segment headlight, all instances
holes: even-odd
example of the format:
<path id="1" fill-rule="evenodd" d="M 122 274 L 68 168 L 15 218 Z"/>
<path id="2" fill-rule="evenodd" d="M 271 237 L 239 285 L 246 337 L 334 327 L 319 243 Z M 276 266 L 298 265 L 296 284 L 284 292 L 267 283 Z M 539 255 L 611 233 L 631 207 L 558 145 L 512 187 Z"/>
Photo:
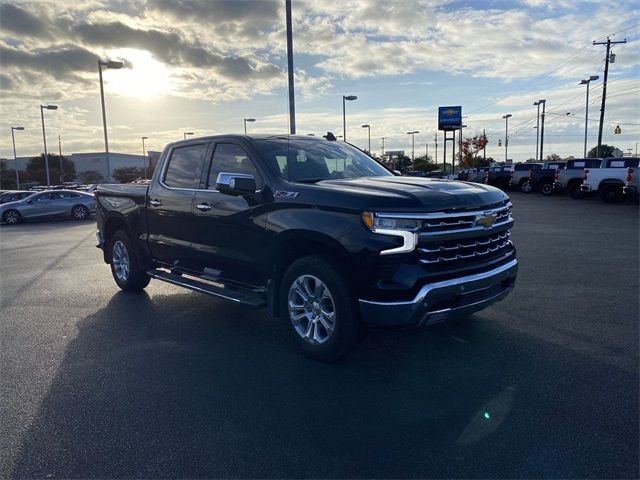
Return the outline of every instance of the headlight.
<path id="1" fill-rule="evenodd" d="M 400 230 L 404 231 L 415 232 L 419 230 L 422 224 L 421 220 L 415 219 L 394 218 L 380 217 L 371 212 L 362 212 L 362 218 L 364 223 L 370 230 Z"/>

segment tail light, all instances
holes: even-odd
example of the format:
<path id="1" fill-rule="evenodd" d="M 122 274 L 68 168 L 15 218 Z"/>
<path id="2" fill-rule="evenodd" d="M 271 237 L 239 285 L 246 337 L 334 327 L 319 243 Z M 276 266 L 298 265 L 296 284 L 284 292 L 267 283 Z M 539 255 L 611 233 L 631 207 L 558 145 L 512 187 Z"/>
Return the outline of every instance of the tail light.
<path id="1" fill-rule="evenodd" d="M 583 182 L 586 182 L 588 177 L 589 169 L 586 169 L 585 167 L 583 175 Z"/>
<path id="2" fill-rule="evenodd" d="M 628 167 L 626 180 L 628 187 L 631 183 L 633 178 L 633 169 Z"/>
<path id="3" fill-rule="evenodd" d="M 560 171 L 558 168 L 555 172 L 555 181 L 559 181 L 560 175 Z"/>

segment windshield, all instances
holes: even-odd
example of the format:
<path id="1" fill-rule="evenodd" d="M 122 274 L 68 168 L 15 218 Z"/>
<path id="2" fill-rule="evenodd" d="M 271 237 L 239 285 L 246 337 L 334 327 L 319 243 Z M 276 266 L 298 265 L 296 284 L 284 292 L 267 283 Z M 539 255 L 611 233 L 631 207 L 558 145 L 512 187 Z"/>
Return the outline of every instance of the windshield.
<path id="1" fill-rule="evenodd" d="M 294 182 L 306 182 L 311 183 L 328 179 L 349 179 L 373 176 L 392 176 L 394 175 L 373 159 L 350 145 L 333 141 L 326 141 L 295 139 L 291 140 L 283 139 L 270 139 L 255 141 L 257 146 L 264 157 L 279 173 L 286 180 Z"/>

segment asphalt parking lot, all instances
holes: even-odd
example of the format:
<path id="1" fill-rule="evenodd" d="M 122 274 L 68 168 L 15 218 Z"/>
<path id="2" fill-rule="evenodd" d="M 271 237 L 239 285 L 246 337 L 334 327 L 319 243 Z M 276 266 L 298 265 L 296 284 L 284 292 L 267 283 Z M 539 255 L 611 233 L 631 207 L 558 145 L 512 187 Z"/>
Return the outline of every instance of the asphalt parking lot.
<path id="1" fill-rule="evenodd" d="M 593 199 L 582 200 L 512 193 L 516 223 L 512 234 L 521 260 L 517 288 L 509 298 L 461 323 L 437 326 L 421 332 L 373 333 L 355 354 L 342 363 L 327 365 L 304 358 L 287 338 L 284 325 L 266 319 L 264 313 L 245 309 L 153 280 L 143 296 L 120 293 L 94 245 L 95 223 L 56 222 L 0 227 L 1 346 L 0 478 L 149 477 L 566 477 L 639 477 L 638 205 L 609 205 Z"/>

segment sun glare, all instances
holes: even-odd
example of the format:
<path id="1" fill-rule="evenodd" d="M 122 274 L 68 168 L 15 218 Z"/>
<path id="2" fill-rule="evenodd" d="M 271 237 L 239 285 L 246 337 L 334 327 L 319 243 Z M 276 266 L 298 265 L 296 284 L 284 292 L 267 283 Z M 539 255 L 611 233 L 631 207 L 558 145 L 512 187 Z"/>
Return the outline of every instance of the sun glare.
<path id="1" fill-rule="evenodd" d="M 120 49 L 112 52 L 109 59 L 126 61 L 131 66 L 118 70 L 104 70 L 104 76 L 109 90 L 113 93 L 125 96 L 144 98 L 152 98 L 169 94 L 172 86 L 169 71 L 165 65 L 153 58 L 150 52 L 136 49 Z"/>

